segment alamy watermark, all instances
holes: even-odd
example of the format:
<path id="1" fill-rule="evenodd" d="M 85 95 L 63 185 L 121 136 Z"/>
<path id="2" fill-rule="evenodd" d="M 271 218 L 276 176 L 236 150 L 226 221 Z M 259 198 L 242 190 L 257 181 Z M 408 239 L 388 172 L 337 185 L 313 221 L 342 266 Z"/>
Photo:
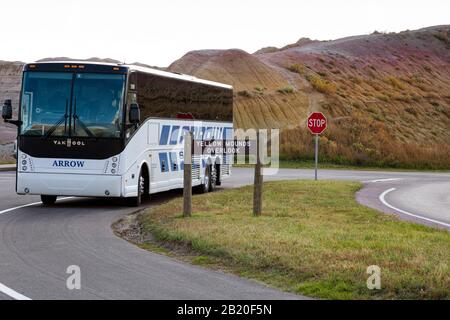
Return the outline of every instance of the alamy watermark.
<path id="1" fill-rule="evenodd" d="M 72 290 L 80 290 L 81 288 L 81 270 L 79 266 L 77 265 L 71 265 L 67 267 L 66 272 L 66 273 L 70 275 L 67 279 L 66 281 L 66 285 L 67 289 Z"/>
<path id="2" fill-rule="evenodd" d="M 380 290 L 381 288 L 381 269 L 379 266 L 375 265 L 371 265 L 367 267 L 366 273 L 370 275 L 367 279 L 366 283 L 369 290 L 373 290 L 375 289 Z"/>
<path id="3" fill-rule="evenodd" d="M 279 168 L 280 142 L 280 129 L 243 129 L 221 128 L 216 128 L 211 130 L 189 130 L 193 137 L 192 152 L 192 156 L 210 156 L 215 158 L 219 163 L 236 164 L 256 164 L 259 155 L 259 160 L 263 167 L 263 175 L 273 175 L 277 173 Z M 186 131 L 181 133 L 180 142 L 184 141 L 186 135 Z M 176 146 L 174 145 L 174 152 L 176 152 Z M 181 153 L 180 158 L 184 158 Z"/>

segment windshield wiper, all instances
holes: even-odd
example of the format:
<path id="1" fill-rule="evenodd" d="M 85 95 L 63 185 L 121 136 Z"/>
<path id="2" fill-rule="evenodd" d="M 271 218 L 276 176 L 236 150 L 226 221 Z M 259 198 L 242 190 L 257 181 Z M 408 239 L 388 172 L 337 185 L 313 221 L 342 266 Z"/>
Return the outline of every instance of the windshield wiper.
<path id="1" fill-rule="evenodd" d="M 68 113 L 68 101 L 66 98 L 65 114 L 50 128 L 44 136 L 43 139 L 48 139 L 53 133 L 62 123 L 63 122 L 65 123 L 64 128 L 64 133 L 66 133 L 67 129 L 67 119 L 69 118 Z"/>
<path id="2" fill-rule="evenodd" d="M 82 120 L 80 120 L 76 112 L 76 98 L 75 96 L 74 103 L 74 107 L 73 116 L 72 116 L 74 120 L 73 127 L 73 132 L 76 132 L 76 124 L 77 120 L 83 130 L 85 131 L 90 138 L 95 138 L 93 133 L 89 130 Z"/>

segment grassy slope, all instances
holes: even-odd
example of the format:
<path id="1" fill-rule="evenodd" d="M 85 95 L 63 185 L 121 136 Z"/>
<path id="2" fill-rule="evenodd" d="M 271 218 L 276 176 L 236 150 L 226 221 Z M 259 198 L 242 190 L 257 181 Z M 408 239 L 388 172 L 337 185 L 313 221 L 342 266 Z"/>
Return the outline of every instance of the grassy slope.
<path id="1" fill-rule="evenodd" d="M 360 187 L 360 183 L 346 182 L 321 182 L 294 181 L 265 183 L 264 214 L 257 218 L 251 216 L 252 187 L 247 187 L 193 197 L 193 218 L 181 219 L 182 199 L 176 199 L 145 212 L 141 217 L 144 232 L 150 233 L 161 241 L 194 249 L 189 253 L 192 262 L 225 269 L 250 278 L 258 279 L 285 290 L 322 298 L 345 299 L 410 298 L 429 299 L 450 297 L 449 283 L 450 239 L 449 233 L 410 223 L 398 221 L 393 217 L 379 213 L 356 203 L 353 195 Z M 375 264 L 382 269 L 382 290 L 369 291 L 366 287 L 366 267 Z"/>

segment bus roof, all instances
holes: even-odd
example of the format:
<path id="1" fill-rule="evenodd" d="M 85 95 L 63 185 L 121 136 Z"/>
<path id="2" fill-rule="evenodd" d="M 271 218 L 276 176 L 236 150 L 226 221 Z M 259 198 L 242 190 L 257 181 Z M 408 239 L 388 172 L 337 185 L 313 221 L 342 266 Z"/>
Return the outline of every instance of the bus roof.
<path id="1" fill-rule="evenodd" d="M 185 74 L 170 72 L 157 69 L 135 65 L 123 65 L 133 70 L 151 74 L 159 76 L 183 80 L 193 82 L 200 83 L 208 85 L 220 87 L 232 90 L 234 88 L 230 85 L 225 84 L 208 80 L 197 78 L 197 77 Z"/>
<path id="2" fill-rule="evenodd" d="M 93 65 L 106 66 L 126 68 L 131 71 L 136 71 L 155 75 L 157 76 L 181 80 L 219 87 L 226 89 L 232 89 L 234 88 L 230 85 L 212 81 L 198 78 L 194 76 L 184 74 L 165 71 L 153 68 L 130 64 L 122 64 L 102 62 L 86 61 L 66 61 L 63 60 L 59 61 L 44 61 L 33 63 L 25 64 L 25 71 L 29 65 L 41 65 L 45 64 L 50 65 L 58 64 L 69 65 Z"/>

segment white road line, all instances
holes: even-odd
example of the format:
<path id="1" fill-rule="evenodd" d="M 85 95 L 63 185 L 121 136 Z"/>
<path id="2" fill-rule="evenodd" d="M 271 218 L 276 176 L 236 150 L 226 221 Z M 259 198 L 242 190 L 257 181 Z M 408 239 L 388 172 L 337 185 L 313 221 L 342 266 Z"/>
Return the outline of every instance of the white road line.
<path id="1" fill-rule="evenodd" d="M 22 208 L 37 205 L 43 203 L 40 201 L 38 202 L 36 202 L 23 205 L 7 209 L 0 211 L 0 215 L 8 212 L 16 210 Z M 64 197 L 62 198 L 57 199 L 57 201 L 71 199 L 75 197 Z"/>
<path id="2" fill-rule="evenodd" d="M 380 194 L 379 199 L 384 205 L 390 208 L 406 215 L 410 216 L 424 220 L 441 225 L 446 227 L 450 227 L 450 224 L 439 221 L 421 216 L 416 214 L 411 213 L 401 209 L 395 207 L 390 204 L 385 200 L 385 196 L 389 193 L 396 190 L 396 188 L 391 188 L 387 190 Z"/>
<path id="3" fill-rule="evenodd" d="M 39 201 L 40 202 L 36 202 L 23 205 L 7 209 L 0 211 L 0 215 L 8 212 L 16 210 L 22 208 L 32 206 L 43 203 Z"/>
<path id="4" fill-rule="evenodd" d="M 31 300 L 31 299 L 27 297 L 0 283 L 0 292 L 16 300 Z M 16 210 L 21 208 L 42 204 L 42 202 L 38 201 L 40 202 L 36 202 L 23 205 L 7 209 L 0 211 L 0 215 L 8 212 Z M 75 197 L 63 197 L 65 198 L 61 198 L 57 199 L 58 201 L 63 200 L 74 198 Z"/>
<path id="5" fill-rule="evenodd" d="M 6 286 L 1 283 L 0 284 L 0 292 L 16 300 L 32 300 L 32 299 L 21 294 Z"/>
<path id="6" fill-rule="evenodd" d="M 384 179 L 379 179 L 363 181 L 365 183 L 371 183 L 382 182 L 395 181 L 403 179 L 401 178 L 386 178 Z"/>

